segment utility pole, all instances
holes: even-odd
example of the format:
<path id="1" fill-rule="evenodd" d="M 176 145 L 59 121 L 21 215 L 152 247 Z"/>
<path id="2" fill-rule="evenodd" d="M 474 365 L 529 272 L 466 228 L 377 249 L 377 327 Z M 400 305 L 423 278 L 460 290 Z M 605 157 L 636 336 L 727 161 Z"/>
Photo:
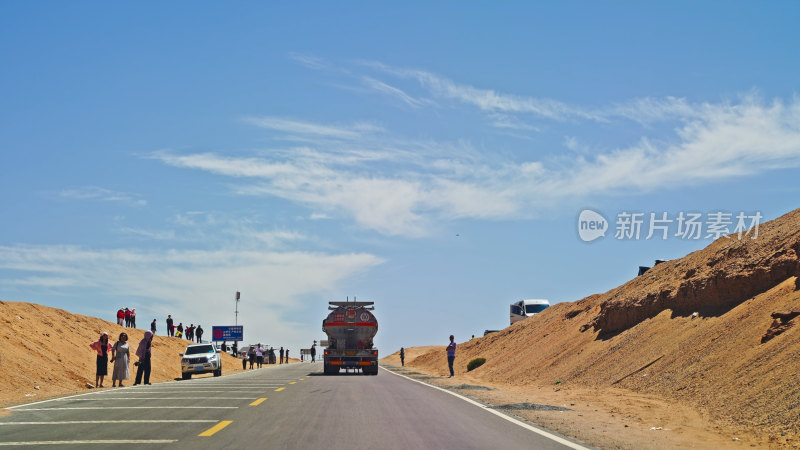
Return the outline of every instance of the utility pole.
<path id="1" fill-rule="evenodd" d="M 238 304 L 240 300 L 240 292 L 238 291 L 236 291 L 235 298 L 235 325 L 239 326 L 238 325 Z"/>

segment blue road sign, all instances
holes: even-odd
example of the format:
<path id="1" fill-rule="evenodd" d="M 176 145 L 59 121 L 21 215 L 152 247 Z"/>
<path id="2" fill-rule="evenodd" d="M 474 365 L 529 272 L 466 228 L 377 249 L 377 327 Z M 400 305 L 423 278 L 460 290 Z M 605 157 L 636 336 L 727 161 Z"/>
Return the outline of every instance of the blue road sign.
<path id="1" fill-rule="evenodd" d="M 212 341 L 243 341 L 243 326 L 212 326 Z"/>

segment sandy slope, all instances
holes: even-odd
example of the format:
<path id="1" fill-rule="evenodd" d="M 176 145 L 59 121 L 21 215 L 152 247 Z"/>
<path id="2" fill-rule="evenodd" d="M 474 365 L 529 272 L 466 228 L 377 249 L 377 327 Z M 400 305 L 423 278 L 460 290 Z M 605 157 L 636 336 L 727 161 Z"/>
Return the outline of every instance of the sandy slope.
<path id="1" fill-rule="evenodd" d="M 613 388 L 651 396 L 696 410 L 725 430 L 757 436 L 772 445 L 800 445 L 800 306 L 800 209 L 761 225 L 758 240 L 721 238 L 704 249 L 665 263 L 615 289 L 574 302 L 555 305 L 534 318 L 517 323 L 500 332 L 459 345 L 457 374 L 464 375 L 468 361 L 478 356 L 487 358 L 486 364 L 470 373 L 471 378 L 501 385 L 555 386 L 595 389 L 599 394 Z M 445 376 L 447 369 L 441 346 L 406 361 L 406 367 Z M 781 333 L 766 341 L 771 331 Z"/>
<path id="2" fill-rule="evenodd" d="M 0 407 L 77 392 L 87 392 L 86 382 L 95 383 L 95 352 L 88 347 L 103 331 L 108 331 L 112 345 L 122 331 L 128 332 L 133 354 L 144 334 L 144 330 L 125 328 L 101 319 L 70 313 L 64 310 L 23 302 L 0 302 Z M 152 366 L 151 383 L 170 381 L 180 377 L 180 355 L 189 341 L 156 335 L 152 349 Z M 241 361 L 223 353 L 223 373 L 241 372 Z M 132 363 L 137 357 L 131 356 L 131 375 L 135 377 L 135 367 Z M 104 384 L 108 388 L 112 383 L 108 376 Z M 125 382 L 132 384 L 132 379 Z"/>

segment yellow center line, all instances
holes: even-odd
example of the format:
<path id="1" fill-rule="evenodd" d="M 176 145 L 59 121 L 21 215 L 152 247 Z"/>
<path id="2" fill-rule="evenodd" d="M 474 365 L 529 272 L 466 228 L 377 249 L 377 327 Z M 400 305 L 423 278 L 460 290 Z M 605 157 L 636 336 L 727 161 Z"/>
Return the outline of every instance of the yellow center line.
<path id="1" fill-rule="evenodd" d="M 280 387 L 276 389 L 275 388 L 275 392 L 279 392 L 285 389 L 285 387 Z"/>
<path id="2" fill-rule="evenodd" d="M 288 383 L 291 385 L 296 384 L 296 382 L 294 381 Z"/>
<path id="3" fill-rule="evenodd" d="M 304 379 L 305 378 L 300 378 L 299 381 L 303 381 Z"/>
<path id="4" fill-rule="evenodd" d="M 259 398 L 250 404 L 249 406 L 256 406 L 260 404 L 266 400 L 268 399 L 266 398 Z"/>
<path id="5" fill-rule="evenodd" d="M 213 435 L 219 431 L 226 427 L 232 423 L 232 421 L 220 421 L 219 423 L 198 435 L 198 436 L 203 437 L 208 437 Z"/>

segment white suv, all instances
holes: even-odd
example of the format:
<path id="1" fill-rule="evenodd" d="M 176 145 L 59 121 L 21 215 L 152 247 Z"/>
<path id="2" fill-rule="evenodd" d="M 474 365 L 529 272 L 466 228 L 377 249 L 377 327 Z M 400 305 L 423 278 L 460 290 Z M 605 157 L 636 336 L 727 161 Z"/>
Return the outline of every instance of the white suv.
<path id="1" fill-rule="evenodd" d="M 192 374 L 213 373 L 215 377 L 222 375 L 222 365 L 221 356 L 216 348 L 211 344 L 189 344 L 184 353 L 179 353 L 182 357 L 181 364 L 182 377 L 184 380 L 191 379 Z"/>

